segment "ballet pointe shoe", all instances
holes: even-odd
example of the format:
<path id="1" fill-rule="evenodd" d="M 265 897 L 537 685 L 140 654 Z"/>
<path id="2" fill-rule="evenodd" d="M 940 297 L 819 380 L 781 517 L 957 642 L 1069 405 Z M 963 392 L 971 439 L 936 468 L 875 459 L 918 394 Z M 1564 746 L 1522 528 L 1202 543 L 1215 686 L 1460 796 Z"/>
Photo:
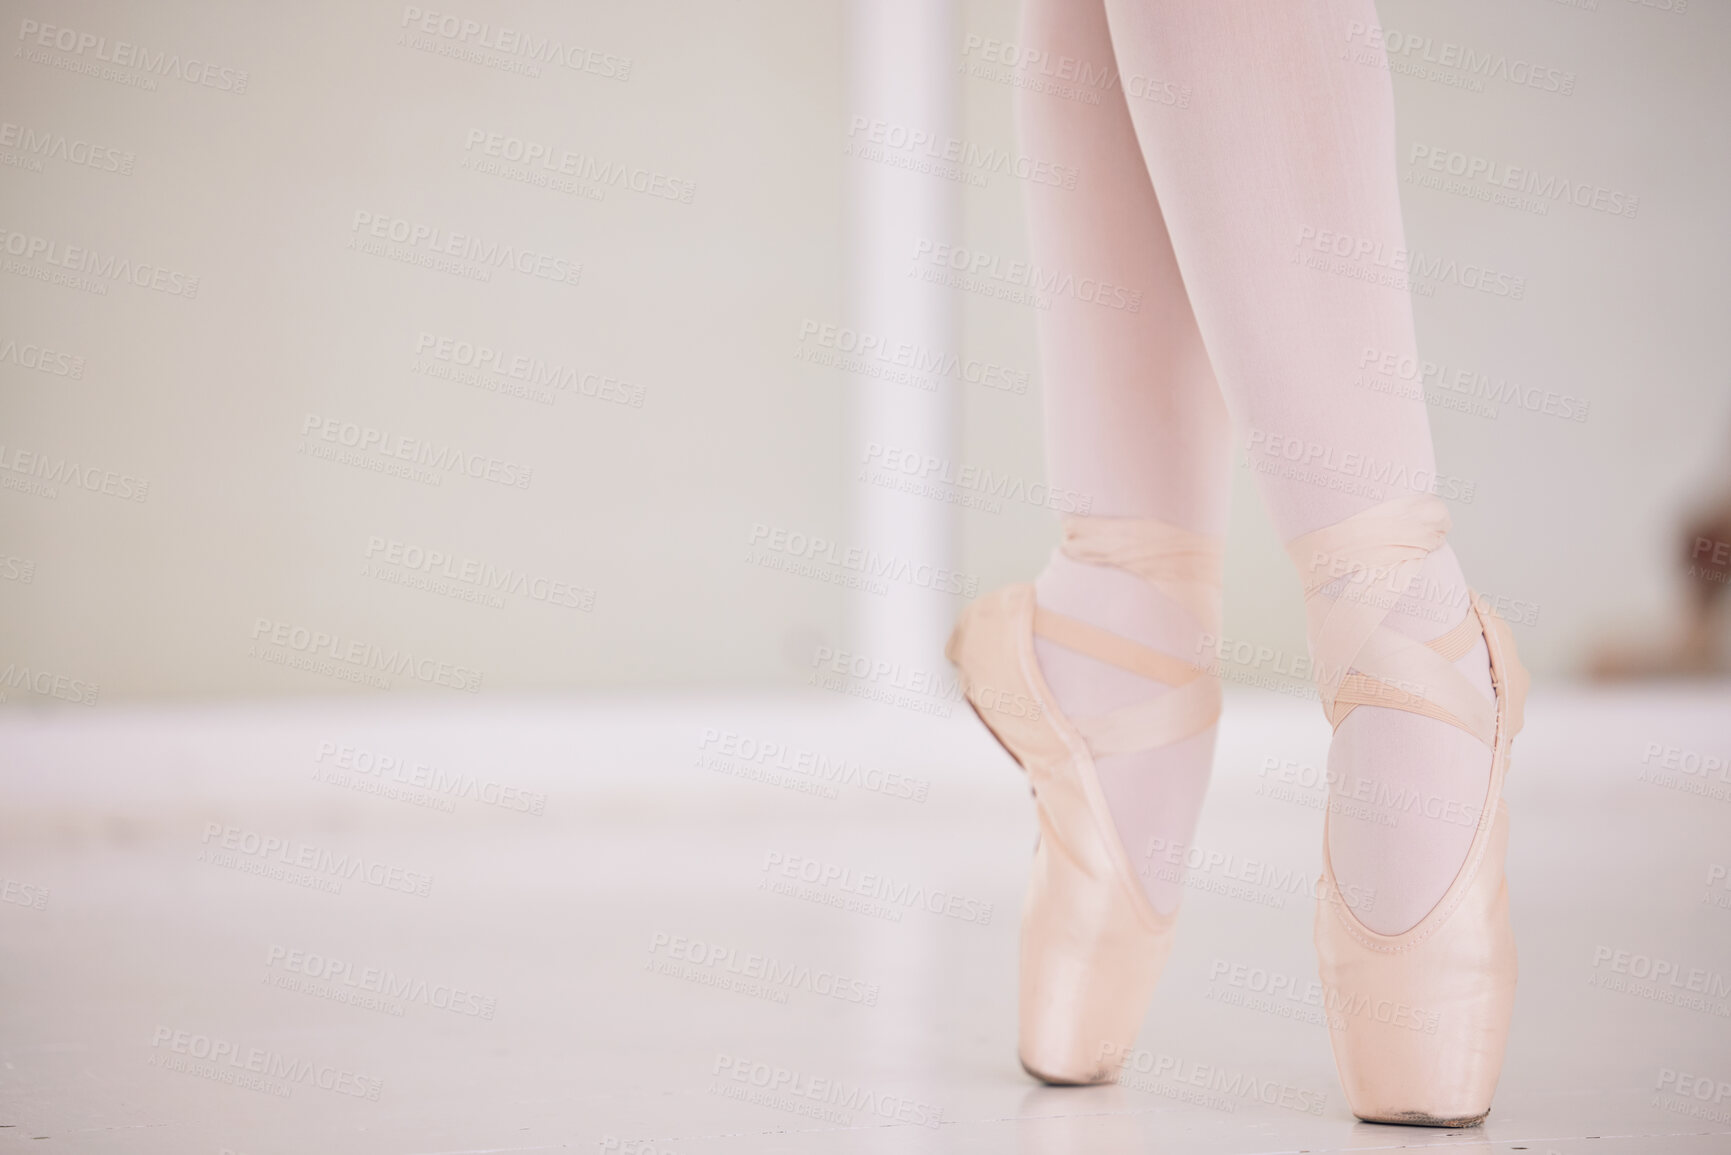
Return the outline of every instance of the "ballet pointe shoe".
<path id="1" fill-rule="evenodd" d="M 1346 1099 L 1355 1115 L 1366 1122 L 1449 1127 L 1477 1126 L 1488 1115 L 1503 1061 L 1516 985 L 1517 963 L 1504 874 L 1509 815 L 1501 796 L 1513 737 L 1521 726 L 1527 682 L 1506 624 L 1472 595 L 1472 608 L 1459 627 L 1425 644 L 1400 636 L 1380 626 L 1392 598 L 1332 597 L 1322 591 L 1344 576 L 1367 575 L 1398 595 L 1423 557 L 1442 543 L 1450 519 L 1436 498 L 1402 498 L 1295 541 L 1287 547 L 1307 578 L 1313 657 L 1325 709 L 1334 727 L 1358 704 L 1405 709 L 1456 725 L 1484 741 L 1492 752 L 1491 775 L 1475 833 L 1461 870 L 1436 906 L 1417 925 L 1395 936 L 1372 932 L 1354 915 L 1336 881 L 1325 838 L 1314 933 L 1334 1052 Z M 1483 636 L 1487 644 L 1495 702 L 1489 702 L 1451 666 Z"/>
<path id="2" fill-rule="evenodd" d="M 964 610 L 946 648 L 969 704 L 992 734 L 1027 773 L 1036 804 L 1039 831 L 1020 932 L 1019 1057 L 1025 1071 L 1049 1085 L 1086 1085 L 1116 1081 L 1121 1062 L 1130 1052 L 1172 944 L 1176 915 L 1162 916 L 1150 906 L 1114 826 L 1095 771 L 1095 757 L 1172 743 L 1212 726 L 1219 710 L 1220 683 L 1196 667 L 1076 620 L 1038 608 L 1033 586 L 1022 584 L 987 593 Z M 1154 700 L 1090 719 L 1070 719 L 1059 710 L 1038 665 L 1033 645 L 1035 635 L 1175 687 Z M 1159 544 L 1160 570 L 1168 587 L 1182 581 L 1169 571 L 1202 568 L 1202 579 L 1187 586 L 1207 606 L 1208 557 L 1218 560 L 1217 544 L 1160 524 L 1125 519 L 1067 518 L 1065 552 L 1084 561 L 1124 557 L 1126 534 L 1140 549 L 1124 567 L 1149 569 L 1149 537 Z"/>

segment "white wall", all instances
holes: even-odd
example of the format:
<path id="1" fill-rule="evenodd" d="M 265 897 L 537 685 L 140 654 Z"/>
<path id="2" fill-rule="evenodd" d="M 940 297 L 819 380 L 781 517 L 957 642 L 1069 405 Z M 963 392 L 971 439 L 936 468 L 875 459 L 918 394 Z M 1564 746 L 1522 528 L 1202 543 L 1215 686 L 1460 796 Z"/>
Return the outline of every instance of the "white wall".
<path id="1" fill-rule="evenodd" d="M 754 526 L 852 545 L 860 472 L 846 423 L 860 390 L 908 388 L 801 358 L 828 354 L 803 324 L 847 326 L 845 226 L 851 159 L 840 3 L 474 4 L 454 14 L 592 51 L 526 76 L 499 47 L 476 62 L 405 44 L 405 5 L 325 2 L 296 5 L 5 3 L 0 101 L 5 131 L 102 149 L 88 166 L 0 141 L 0 224 L 10 245 L 71 247 L 199 278 L 196 297 L 96 277 L 82 287 L 41 280 L 64 270 L 42 256 L 9 256 L 0 281 L 0 445 L 0 521 L 0 667 L 9 704 L 47 704 L 55 698 L 351 693 L 370 653 L 414 655 L 415 667 L 383 678 L 399 693 L 480 674 L 482 690 L 797 683 L 819 647 L 846 647 L 852 614 L 842 566 L 801 577 L 747 561 Z M 1722 358 L 1727 238 L 1722 120 L 1731 14 L 1698 2 L 1679 14 L 1624 0 L 1586 10 L 1544 0 L 1437 5 L 1403 0 L 1383 7 L 1385 25 L 1536 60 L 1576 75 L 1567 97 L 1491 83 L 1480 93 L 1397 75 L 1403 148 L 1422 141 L 1561 172 L 1640 196 L 1634 220 L 1576 209 L 1539 216 L 1421 189 L 1405 190 L 1410 243 L 1520 272 L 1529 287 L 1519 303 L 1445 287 L 1416 303 L 1427 356 L 1589 400 L 1585 423 L 1505 411 L 1491 419 L 1433 410 L 1443 467 L 1478 483 L 1475 501 L 1454 506 L 1457 545 L 1481 588 L 1537 604 L 1537 624 L 1518 633 L 1531 666 L 1566 672 L 1607 624 L 1662 612 L 1676 505 L 1725 449 L 1731 422 Z M 1028 310 L 958 293 L 962 354 L 1031 374 L 1025 395 L 959 382 L 960 462 L 1039 481 L 1038 377 Z M 1228 560 L 1228 633 L 1301 653 L 1299 606 L 1274 537 L 1244 484 Z M 484 281 L 352 249 L 357 212 L 415 222 L 583 266 L 575 286 L 500 268 Z M 373 538 L 404 543 L 593 594 L 588 610 L 506 593 L 499 608 L 389 582 L 368 569 Z M 531 466 L 527 488 L 446 473 L 437 486 L 307 455 L 309 414 L 462 453 L 508 478 Z M 690 203 L 616 187 L 562 192 L 467 167 L 470 133 L 497 133 L 654 175 Z M 560 390 L 549 405 L 424 374 L 423 332 L 565 367 L 640 406 Z M 1056 536 L 1056 515 L 1013 503 L 1001 513 L 958 510 L 960 580 L 989 586 L 1030 576 Z M 961 192 L 962 240 L 1009 255 L 1024 250 L 1018 188 L 996 178 Z M 961 133 L 987 143 L 1010 144 L 1008 84 L 963 76 Z M 257 657 L 259 621 L 337 637 L 314 671 Z M 967 36 L 1013 38 L 1013 5 L 964 3 L 953 60 L 964 65 Z M 182 60 L 180 77 L 97 61 L 121 39 Z M 23 453 L 78 465 L 83 482 L 34 491 Z M 187 81 L 189 59 L 247 73 L 243 93 Z M 79 358 L 76 378 L 24 367 L 26 346 Z M 73 30 L 72 51 L 36 47 L 29 22 Z"/>

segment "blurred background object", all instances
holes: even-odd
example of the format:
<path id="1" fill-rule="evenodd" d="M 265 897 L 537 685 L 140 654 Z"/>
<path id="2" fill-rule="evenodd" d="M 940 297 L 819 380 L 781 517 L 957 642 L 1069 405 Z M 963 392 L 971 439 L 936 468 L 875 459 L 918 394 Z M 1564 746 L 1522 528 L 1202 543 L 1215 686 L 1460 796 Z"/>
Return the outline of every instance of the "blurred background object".
<path id="1" fill-rule="evenodd" d="M 1731 584 L 1731 446 L 1729 442 L 1715 472 L 1685 508 L 1681 531 L 1676 536 L 1677 595 L 1674 614 L 1645 641 L 1605 645 L 1593 657 L 1589 668 L 1593 677 L 1602 681 L 1724 674 L 1731 668 L 1731 651 L 1728 647 L 1727 587 Z"/>

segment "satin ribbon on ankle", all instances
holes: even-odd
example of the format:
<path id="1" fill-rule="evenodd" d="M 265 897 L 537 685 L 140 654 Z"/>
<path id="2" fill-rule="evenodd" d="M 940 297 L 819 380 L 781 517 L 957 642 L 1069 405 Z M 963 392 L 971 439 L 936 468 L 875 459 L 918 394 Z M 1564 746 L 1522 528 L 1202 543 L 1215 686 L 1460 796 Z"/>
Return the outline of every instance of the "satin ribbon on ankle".
<path id="1" fill-rule="evenodd" d="M 1137 675 L 1175 688 L 1158 697 L 1094 717 L 1078 717 L 1071 720 L 1095 758 L 1170 745 L 1209 728 L 1218 719 L 1221 703 L 1220 680 L 1195 664 L 1155 650 L 1079 620 L 1037 607 L 1033 619 L 1034 635 Z M 1223 542 L 1152 519 L 1068 516 L 1064 518 L 1062 552 L 1074 561 L 1126 570 L 1184 606 L 1206 630 L 1218 634 L 1220 618 Z"/>
<path id="2" fill-rule="evenodd" d="M 1223 570 L 1223 542 L 1154 519 L 1068 516 L 1063 519 L 1062 553 L 1081 563 L 1115 567 L 1135 574 L 1188 609 L 1205 630 L 1218 635 L 1221 619 Z"/>
<path id="3" fill-rule="evenodd" d="M 1432 495 L 1409 495 L 1377 505 L 1343 521 L 1293 539 L 1285 546 L 1303 581 L 1314 680 L 1330 725 L 1337 728 L 1356 705 L 1374 705 L 1406 710 L 1452 724 L 1494 746 L 1496 739 L 1496 708 L 1452 664 L 1476 641 L 1481 627 L 1476 604 L 1469 609 L 1465 623 L 1425 644 L 1383 626 L 1384 620 L 1430 553 L 1441 546 L 1452 523 L 1445 503 Z"/>

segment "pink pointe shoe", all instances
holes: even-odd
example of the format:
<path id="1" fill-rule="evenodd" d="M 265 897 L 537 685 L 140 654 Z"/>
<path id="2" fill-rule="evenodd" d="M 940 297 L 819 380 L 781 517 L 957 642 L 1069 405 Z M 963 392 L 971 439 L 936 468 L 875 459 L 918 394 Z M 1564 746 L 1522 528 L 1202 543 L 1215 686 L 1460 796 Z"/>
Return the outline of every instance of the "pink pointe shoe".
<path id="1" fill-rule="evenodd" d="M 965 609 L 946 648 L 969 702 L 1000 744 L 1027 772 L 1036 802 L 1039 832 L 1023 914 L 1020 947 L 1020 1060 L 1027 1073 L 1049 1084 L 1080 1085 L 1113 1081 L 1133 1044 L 1172 944 L 1175 915 L 1162 916 L 1150 905 L 1113 823 L 1095 769 L 1095 758 L 1176 743 L 1213 725 L 1220 709 L 1220 682 L 1194 665 L 1036 605 L 1034 586 L 1022 583 L 985 595 Z M 1204 627 L 1218 632 L 1222 544 L 1159 522 L 1124 518 L 1065 518 L 1063 552 L 1077 561 L 1129 569 L 1190 609 Z M 1036 661 L 1034 636 L 1174 687 L 1157 698 L 1095 718 L 1069 719 L 1059 710 Z"/>
<path id="2" fill-rule="evenodd" d="M 1287 550 L 1303 575 L 1313 664 L 1326 715 L 1335 728 L 1358 704 L 1404 709 L 1457 726 L 1481 739 L 1493 752 L 1488 792 L 1465 862 L 1441 900 L 1415 927 L 1393 936 L 1366 929 L 1340 895 L 1326 843 L 1314 934 L 1336 1062 L 1348 1102 L 1357 1117 L 1368 1122 L 1454 1127 L 1474 1126 L 1487 1116 L 1502 1063 L 1511 1016 L 1517 969 L 1504 874 L 1508 819 L 1501 795 L 1513 736 L 1520 729 L 1527 681 L 1507 626 L 1472 596 L 1472 610 L 1455 630 L 1424 644 L 1382 626 L 1390 605 L 1428 554 L 1441 545 L 1451 523 L 1445 505 L 1433 496 L 1413 496 L 1391 501 L 1288 543 Z M 1490 703 L 1451 665 L 1484 636 L 1496 699 Z"/>

